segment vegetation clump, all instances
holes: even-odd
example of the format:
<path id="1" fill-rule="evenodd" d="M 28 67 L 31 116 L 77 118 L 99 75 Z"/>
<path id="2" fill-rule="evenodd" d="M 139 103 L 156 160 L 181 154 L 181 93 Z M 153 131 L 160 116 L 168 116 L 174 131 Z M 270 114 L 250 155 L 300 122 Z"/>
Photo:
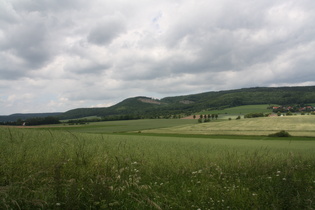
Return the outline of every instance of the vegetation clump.
<path id="1" fill-rule="evenodd" d="M 270 137 L 290 137 L 291 136 L 287 131 L 283 130 L 278 132 L 277 132 L 273 134 L 269 134 Z"/>
<path id="2" fill-rule="evenodd" d="M 246 118 L 253 118 L 262 117 L 266 116 L 262 113 L 251 113 L 247 114 L 243 117 Z"/>

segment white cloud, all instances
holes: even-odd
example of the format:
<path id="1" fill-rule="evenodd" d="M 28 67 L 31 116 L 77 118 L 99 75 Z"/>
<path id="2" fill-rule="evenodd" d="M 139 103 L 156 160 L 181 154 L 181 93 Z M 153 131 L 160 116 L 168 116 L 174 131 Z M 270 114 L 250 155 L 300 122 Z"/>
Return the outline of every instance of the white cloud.
<path id="1" fill-rule="evenodd" d="M 165 96 L 257 86 L 270 86 L 314 84 L 315 78 L 312 73 L 314 64 L 315 32 L 313 28 L 315 20 L 315 2 L 310 0 L 295 1 L 291 0 L 257 1 L 243 0 L 236 3 L 230 0 L 212 1 L 177 0 L 173 1 L 153 1 L 141 0 L 136 2 L 100 0 L 85 1 L 81 0 L 66 0 L 61 3 L 49 0 L 38 1 L 26 0 L 0 1 L 0 95 L 2 107 L 0 115 L 21 112 L 67 111 L 72 108 L 111 105 L 131 96 L 143 95 L 161 98 Z"/>

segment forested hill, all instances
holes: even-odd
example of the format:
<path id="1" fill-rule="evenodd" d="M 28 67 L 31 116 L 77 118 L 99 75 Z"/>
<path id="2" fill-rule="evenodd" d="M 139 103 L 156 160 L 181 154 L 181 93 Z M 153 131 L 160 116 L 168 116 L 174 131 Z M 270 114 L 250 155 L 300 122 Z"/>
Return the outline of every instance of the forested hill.
<path id="1" fill-rule="evenodd" d="M 31 118 L 42 118 L 50 116 L 59 116 L 64 113 L 60 112 L 57 112 L 55 113 L 33 113 L 21 114 L 23 113 L 14 114 L 6 116 L 0 116 L 0 122 L 10 122 L 17 121 L 19 119 L 23 120 Z"/>
<path id="2" fill-rule="evenodd" d="M 61 119 L 71 119 L 92 116 L 110 117 L 113 116 L 123 116 L 132 118 L 136 117 L 147 118 L 154 118 L 160 116 L 166 117 L 170 115 L 179 114 L 192 114 L 203 110 L 220 109 L 228 107 L 232 107 L 241 105 L 264 104 L 276 104 L 283 105 L 304 104 L 315 103 L 315 86 L 306 86 L 304 87 L 264 87 L 248 88 L 232 90 L 207 92 L 203 93 L 179 96 L 167 97 L 159 100 L 150 98 L 144 96 L 125 99 L 125 100 L 113 106 L 105 108 L 81 108 L 70 110 L 64 113 L 56 115 Z M 8 116 L 0 116 L 0 121 L 3 121 L 4 117 L 8 120 Z M 26 117 L 20 116 L 21 120 Z"/>
<path id="3" fill-rule="evenodd" d="M 127 99 L 111 107 L 105 108 L 84 108 L 71 110 L 59 116 L 63 119 L 69 119 L 87 116 L 106 116 L 121 115 L 138 116 L 147 118 L 172 115 L 177 114 L 191 114 L 208 109 L 220 109 L 228 107 L 232 107 L 241 105 L 264 104 L 277 104 L 282 105 L 315 103 L 315 86 L 308 86 L 304 87 L 262 87 L 238 89 L 234 90 L 208 92 L 196 94 L 170 97 L 167 97 L 159 100 L 146 97 L 136 97 Z"/>

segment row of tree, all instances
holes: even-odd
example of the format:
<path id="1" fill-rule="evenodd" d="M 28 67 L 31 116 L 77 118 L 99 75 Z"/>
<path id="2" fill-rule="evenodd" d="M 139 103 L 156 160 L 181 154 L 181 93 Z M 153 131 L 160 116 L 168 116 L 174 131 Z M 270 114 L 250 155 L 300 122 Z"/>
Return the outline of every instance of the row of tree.
<path id="1" fill-rule="evenodd" d="M 211 119 L 211 117 L 213 121 L 214 117 L 216 120 L 218 118 L 218 114 L 211 114 L 205 115 L 207 114 L 203 115 L 199 115 L 199 119 L 204 119 L 202 118 L 207 119 Z M 193 118 L 196 119 L 196 115 L 193 115 Z"/>
<path id="2" fill-rule="evenodd" d="M 270 114 L 258 113 L 251 113 L 244 115 L 244 118 L 250 118 L 265 117 L 269 115 Z"/>
<path id="3" fill-rule="evenodd" d="M 29 118 L 25 120 L 19 119 L 15 121 L 5 122 L 1 122 L 0 124 L 3 125 L 10 125 L 23 126 L 21 125 L 28 126 L 41 125 L 58 124 L 60 123 L 59 119 L 57 117 L 49 116 L 47 117 L 43 117 Z"/>
<path id="4" fill-rule="evenodd" d="M 218 118 L 218 114 L 210 114 L 206 115 L 199 115 L 198 123 L 199 121 L 199 123 L 206 122 L 210 122 L 212 118 L 212 120 L 213 120 Z M 196 115 L 193 115 L 193 118 L 196 119 Z"/>

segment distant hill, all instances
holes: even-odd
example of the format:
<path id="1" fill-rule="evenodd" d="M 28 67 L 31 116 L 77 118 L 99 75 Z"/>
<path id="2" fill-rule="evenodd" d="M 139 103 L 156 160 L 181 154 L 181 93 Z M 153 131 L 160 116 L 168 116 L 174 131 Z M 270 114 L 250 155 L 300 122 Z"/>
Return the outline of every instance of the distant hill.
<path id="1" fill-rule="evenodd" d="M 50 116 L 59 116 L 63 113 L 61 112 L 56 112 L 54 113 L 29 113 L 25 114 L 19 113 L 6 116 L 0 116 L 0 122 L 10 122 L 17 121 L 19 119 L 23 120 L 31 118 L 42 118 Z"/>
<path id="2" fill-rule="evenodd" d="M 52 115 L 60 118 L 61 119 L 72 119 L 90 116 L 98 116 L 102 117 L 127 115 L 136 116 L 143 118 L 154 118 L 162 116 L 167 118 L 169 115 L 182 114 L 188 115 L 205 110 L 210 110 L 221 109 L 243 105 L 268 104 L 277 104 L 282 105 L 315 103 L 315 86 L 306 86 L 302 87 L 264 87 L 246 88 L 233 90 L 219 91 L 215 91 L 196 94 L 169 97 L 163 98 L 159 100 L 148 97 L 142 96 L 126 99 L 119 103 L 110 107 L 98 108 L 81 108 L 75 109 L 62 113 L 55 113 L 37 114 L 43 117 Z M 24 119 L 27 117 L 34 117 L 34 114 L 14 114 L 16 115 L 4 116 L 0 116 L 0 121 L 6 121 L 2 119 Z"/>
<path id="3" fill-rule="evenodd" d="M 124 115 L 138 115 L 145 118 L 154 118 L 160 116 L 165 116 L 177 114 L 184 114 L 189 115 L 203 110 L 224 109 L 222 108 L 233 107 L 243 105 L 266 104 L 277 104 L 282 105 L 315 103 L 315 86 L 308 86 L 302 87 L 263 87 L 247 88 L 232 90 L 207 92 L 203 93 L 163 98 L 159 100 L 143 96 L 125 99 L 125 100 L 113 106 L 106 108 L 85 108 L 70 110 L 59 116 L 63 119 L 69 119 L 90 116 L 101 116 Z"/>

